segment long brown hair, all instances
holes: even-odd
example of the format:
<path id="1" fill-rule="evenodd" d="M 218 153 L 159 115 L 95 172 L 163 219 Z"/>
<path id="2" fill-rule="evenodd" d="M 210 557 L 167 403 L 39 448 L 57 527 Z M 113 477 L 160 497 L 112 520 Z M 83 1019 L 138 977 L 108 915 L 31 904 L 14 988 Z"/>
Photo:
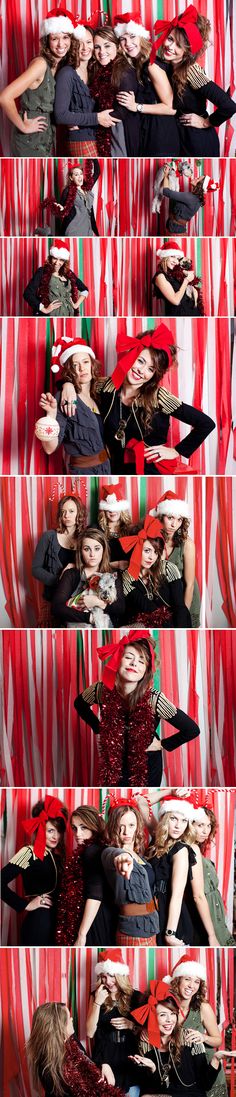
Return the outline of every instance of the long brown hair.
<path id="1" fill-rule="evenodd" d="M 49 1077 L 54 1091 L 58 1097 L 62 1097 L 66 1092 L 66 1087 L 63 1081 L 63 1063 L 65 1056 L 65 1040 L 67 1020 L 67 1014 L 65 1005 L 61 1003 L 45 1003 L 36 1009 L 33 1016 L 31 1033 L 26 1047 L 28 1060 L 34 1086 L 38 1088 L 39 1084 L 44 1086 L 45 1079 L 45 1088 Z"/>
<path id="2" fill-rule="evenodd" d="M 79 534 L 85 527 L 86 521 L 86 510 L 85 506 L 79 496 L 65 495 L 59 500 L 58 504 L 56 522 L 56 527 L 58 532 L 63 533 L 65 530 L 65 525 L 63 521 L 63 517 L 62 513 L 65 503 L 71 500 L 75 503 L 77 512 L 76 515 L 75 525 L 76 527 L 75 532 L 75 536 Z"/>
<path id="3" fill-rule="evenodd" d="M 198 197 L 202 207 L 205 205 L 205 193 L 203 187 L 204 180 L 200 179 L 197 179 L 196 182 L 192 182 L 192 193 Z"/>
<path id="4" fill-rule="evenodd" d="M 148 641 L 144 640 L 139 640 L 132 642 L 131 646 L 143 655 L 145 662 L 145 672 L 142 680 L 138 683 L 133 691 L 125 697 L 125 703 L 128 711 L 132 712 L 150 687 L 152 683 L 153 677 L 152 663 L 150 649 L 150 644 L 155 652 L 155 642 L 151 636 Z M 122 693 L 120 681 L 119 670 L 118 670 L 116 678 L 116 687 L 119 693 Z"/>
<path id="5" fill-rule="evenodd" d="M 103 549 L 103 554 L 99 570 L 100 574 L 112 571 L 111 570 L 109 549 L 106 537 L 102 530 L 94 527 L 88 527 L 79 535 L 76 557 L 76 567 L 82 571 L 84 564 L 82 552 L 83 552 L 83 541 L 88 538 L 99 542 Z"/>
<path id="6" fill-rule="evenodd" d="M 105 840 L 107 844 L 120 848 L 120 841 L 119 832 L 121 820 L 128 811 L 132 811 L 136 818 L 137 826 L 134 841 L 134 852 L 143 854 L 145 842 L 144 835 L 144 823 L 140 810 L 131 804 L 123 804 L 125 805 L 110 809 L 105 833 Z"/>
<path id="7" fill-rule="evenodd" d="M 76 815 L 83 822 L 85 826 L 95 834 L 100 841 L 102 841 L 104 837 L 105 827 L 105 823 L 104 819 L 100 815 L 96 808 L 88 805 L 81 805 L 75 808 L 72 813 L 70 819 L 70 825 L 73 826 L 73 819 Z"/>
<path id="8" fill-rule="evenodd" d="M 60 374 L 62 385 L 67 381 L 71 382 L 74 386 L 77 394 L 79 394 L 81 390 L 81 385 L 76 370 L 76 366 L 73 361 L 74 357 L 73 353 L 68 359 L 61 371 L 61 376 Z M 101 363 L 95 358 L 94 360 L 91 355 L 91 376 L 90 395 L 95 399 L 97 395 L 97 384 L 101 369 Z"/>
<path id="9" fill-rule="evenodd" d="M 159 349 L 149 346 L 148 348 L 150 355 L 152 364 L 154 367 L 155 371 L 149 381 L 145 382 L 137 397 L 135 402 L 140 411 L 140 417 L 141 425 L 146 432 L 151 431 L 152 419 L 154 414 L 158 408 L 158 388 L 164 376 L 171 367 L 169 361 L 167 352 L 163 349 Z M 171 365 L 177 366 L 177 347 L 173 344 L 170 350 L 172 360 Z M 145 330 L 144 332 L 141 332 L 135 337 L 142 342 L 143 336 L 152 334 L 152 331 Z"/>
<path id="10" fill-rule="evenodd" d="M 157 556 L 157 560 L 154 564 L 150 566 L 149 573 L 149 580 L 151 584 L 154 595 L 158 593 L 160 585 L 163 575 L 163 563 L 162 559 L 163 547 L 163 541 L 161 537 L 151 538 L 148 534 L 145 539 L 147 541 L 151 544 Z M 138 533 L 143 527 L 143 523 L 139 523 L 134 527 L 132 529 L 132 533 Z M 141 576 L 141 569 L 140 574 Z"/>
<path id="11" fill-rule="evenodd" d="M 156 825 L 152 845 L 148 851 L 148 856 L 152 858 L 154 855 L 160 858 L 172 848 L 176 844 L 176 839 L 171 838 L 169 835 L 169 830 L 168 823 L 169 825 L 170 812 L 166 812 L 165 815 L 160 818 Z M 185 829 L 180 840 L 187 845 L 193 846 L 196 842 L 193 826 L 187 820 Z M 184 814 L 184 803 L 183 805 L 183 816 Z"/>
<path id="12" fill-rule="evenodd" d="M 211 30 L 211 25 L 209 20 L 202 15 L 198 14 L 196 24 L 199 30 L 203 40 L 203 46 L 197 53 L 193 54 L 191 50 L 190 44 L 184 29 L 176 26 L 171 32 L 175 39 L 178 46 L 184 50 L 184 55 L 182 61 L 177 65 L 173 67 L 172 81 L 179 97 L 182 98 L 188 77 L 188 69 L 204 52 L 209 43 L 209 38 Z M 163 46 L 159 55 L 163 57 Z"/>
<path id="13" fill-rule="evenodd" d="M 176 1062 L 180 1062 L 183 1043 L 181 1027 L 178 1021 L 178 1012 L 177 1007 L 171 996 L 171 990 L 170 993 L 170 997 L 164 1001 L 156 1004 L 162 1005 L 168 1009 L 171 1013 L 176 1015 L 176 1024 L 171 1035 L 169 1043 L 169 1047 L 171 1050 L 174 1063 Z M 140 1035 L 139 1048 L 142 1054 L 145 1054 L 151 1047 L 145 1027 Z M 172 990 L 172 983 L 171 988 Z"/>
<path id="14" fill-rule="evenodd" d="M 204 842 L 200 843 L 196 833 L 195 834 L 195 838 L 196 844 L 198 844 L 202 854 L 204 856 L 209 845 L 214 838 L 218 829 L 218 823 L 215 814 L 212 809 L 205 807 L 204 806 L 204 810 L 209 819 L 209 822 L 211 826 L 210 834 L 205 840 Z M 193 828 L 194 826 L 194 820 L 193 822 Z"/>
<path id="15" fill-rule="evenodd" d="M 180 527 L 174 532 L 173 537 L 173 545 L 178 546 L 188 538 L 189 527 L 190 525 L 190 520 L 187 518 L 183 518 Z M 163 538 L 166 542 L 168 535 L 163 526 Z M 163 522 L 163 515 L 158 515 L 160 522 Z"/>
<path id="16" fill-rule="evenodd" d="M 79 67 L 80 61 L 80 56 L 81 40 L 77 40 L 72 36 L 70 47 L 67 57 L 67 64 L 76 69 Z M 94 39 L 94 33 L 91 26 L 84 24 L 85 28 L 91 35 L 92 39 Z M 93 61 L 91 57 L 88 63 L 88 74 L 89 74 Z"/>
<path id="17" fill-rule="evenodd" d="M 207 989 L 205 981 L 200 980 L 199 988 L 193 996 L 192 996 L 190 1004 L 190 1008 L 196 1009 L 200 1009 L 202 1002 L 207 1002 Z M 180 997 L 180 987 L 181 977 L 177 977 L 171 981 L 171 988 L 173 991 L 173 993 Z"/>
<path id="18" fill-rule="evenodd" d="M 68 59 L 69 55 L 69 48 L 66 55 L 57 63 L 57 59 L 50 49 L 49 42 L 49 35 L 40 38 L 40 45 L 39 56 L 42 56 L 46 61 L 49 67 L 54 68 L 56 63 L 57 65 L 56 71 L 58 72 L 62 67 L 69 63 Z"/>

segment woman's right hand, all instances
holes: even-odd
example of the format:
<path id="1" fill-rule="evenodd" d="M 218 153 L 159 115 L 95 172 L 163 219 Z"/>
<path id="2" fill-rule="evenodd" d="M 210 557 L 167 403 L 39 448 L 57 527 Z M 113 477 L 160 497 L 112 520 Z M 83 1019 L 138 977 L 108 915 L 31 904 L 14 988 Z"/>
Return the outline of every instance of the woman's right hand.
<path id="1" fill-rule="evenodd" d="M 113 114 L 113 109 L 109 109 L 99 112 L 97 115 L 98 122 L 102 127 L 107 128 L 114 126 L 120 120 L 110 116 L 114 115 Z"/>
<path id="2" fill-rule="evenodd" d="M 186 275 L 185 276 L 188 283 L 192 282 L 193 281 L 195 276 L 195 272 L 193 271 L 188 271 Z"/>
<path id="3" fill-rule="evenodd" d="M 23 117 L 24 130 L 23 131 L 26 135 L 31 133 L 38 132 L 48 129 L 48 123 L 45 116 L 38 116 L 32 119 L 28 119 L 27 113 L 25 110 Z"/>
<path id="4" fill-rule="evenodd" d="M 48 908 L 52 906 L 52 900 L 48 894 L 42 894 L 44 895 L 34 897 L 27 905 L 25 909 L 26 910 L 28 911 L 32 911 L 37 909 L 41 907 Z"/>
<path id="5" fill-rule="evenodd" d="M 102 1064 L 101 1072 L 102 1074 L 102 1078 L 110 1085 L 114 1086 L 115 1084 L 115 1078 L 114 1074 L 110 1065 L 105 1063 L 106 1064 Z"/>
<path id="6" fill-rule="evenodd" d="M 46 414 L 51 416 L 53 418 L 57 419 L 57 401 L 50 392 L 42 393 L 39 402 L 40 406 Z"/>
<path id="7" fill-rule="evenodd" d="M 63 413 L 69 418 L 74 416 L 76 411 L 77 397 L 76 391 L 74 385 L 70 382 L 65 382 L 63 385 L 61 394 L 60 407 Z"/>
<path id="8" fill-rule="evenodd" d="M 100 1006 L 104 1003 L 108 995 L 108 991 L 107 987 L 102 984 L 96 989 L 95 993 L 94 998 L 95 1003 Z"/>
<path id="9" fill-rule="evenodd" d="M 60 307 L 61 303 L 60 301 L 55 300 L 46 307 L 45 307 L 41 301 L 40 306 L 40 313 L 47 315 L 51 314 L 54 311 Z"/>
<path id="10" fill-rule="evenodd" d="M 117 872 L 125 878 L 129 879 L 133 868 L 133 859 L 131 855 L 127 851 L 117 855 L 114 859 L 114 865 Z"/>
<path id="11" fill-rule="evenodd" d="M 152 1073 L 154 1073 L 156 1069 L 155 1065 L 152 1060 L 140 1055 L 136 1054 L 137 1055 L 130 1055 L 129 1054 L 128 1059 L 133 1061 L 137 1063 L 140 1067 L 146 1067 L 152 1071 Z"/>

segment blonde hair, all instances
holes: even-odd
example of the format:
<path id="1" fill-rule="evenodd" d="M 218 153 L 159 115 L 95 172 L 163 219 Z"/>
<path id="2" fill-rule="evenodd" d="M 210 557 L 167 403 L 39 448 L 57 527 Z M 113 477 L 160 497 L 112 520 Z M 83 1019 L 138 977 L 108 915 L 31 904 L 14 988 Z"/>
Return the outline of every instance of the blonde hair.
<path id="1" fill-rule="evenodd" d="M 119 513 L 118 524 L 119 528 L 119 532 L 121 535 L 126 532 L 132 523 L 132 517 L 128 511 L 122 511 Z M 98 516 L 99 525 L 106 534 L 109 538 L 109 522 L 107 517 L 107 513 L 99 509 Z"/>
<path id="2" fill-rule="evenodd" d="M 63 1079 L 63 1063 L 65 1055 L 65 1044 L 67 1017 L 66 1005 L 59 1003 L 47 1003 L 36 1008 L 33 1016 L 31 1033 L 26 1047 L 29 1065 L 33 1082 L 36 1088 L 40 1084 L 45 1086 L 49 1075 L 55 1093 L 60 1097 L 65 1094 L 66 1088 Z"/>
<path id="3" fill-rule="evenodd" d="M 133 989 L 128 975 L 115 974 L 115 980 L 117 989 L 116 1002 L 119 1012 L 122 1016 L 126 1016 L 130 1012 L 131 1000 L 133 993 Z M 111 994 L 108 994 L 104 1004 L 104 1008 L 106 1012 L 110 1011 L 114 1006 L 114 999 Z"/>
<path id="4" fill-rule="evenodd" d="M 148 853 L 149 857 L 155 855 L 159 858 L 170 850 L 176 843 L 176 839 L 172 839 L 169 835 L 169 830 L 170 812 L 166 812 L 164 816 L 157 822 L 153 843 Z M 180 839 L 184 844 L 192 846 L 196 843 L 195 833 L 192 825 L 187 820 L 186 827 Z M 184 804 L 183 806 L 183 815 L 184 813 Z"/>

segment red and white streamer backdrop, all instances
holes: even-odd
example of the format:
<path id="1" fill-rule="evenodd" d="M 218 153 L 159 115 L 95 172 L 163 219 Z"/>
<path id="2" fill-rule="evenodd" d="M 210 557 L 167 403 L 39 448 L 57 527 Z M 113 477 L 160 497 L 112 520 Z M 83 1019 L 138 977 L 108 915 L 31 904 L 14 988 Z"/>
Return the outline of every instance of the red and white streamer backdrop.
<path id="1" fill-rule="evenodd" d="M 0 478 L 0 522 L 2 530 L 0 537 L 0 627 L 8 626 L 10 621 L 13 628 L 32 626 L 37 626 L 39 615 L 41 616 L 43 585 L 32 577 L 32 561 L 35 549 L 40 537 L 45 530 L 56 527 L 56 517 L 58 501 L 65 494 L 72 493 L 80 496 L 87 508 L 87 523 L 97 522 L 99 501 L 99 485 L 111 483 L 111 477 L 90 478 L 66 477 L 32 477 Z M 134 524 L 155 505 L 159 496 L 173 484 L 173 477 L 158 478 L 158 486 L 155 478 L 121 478 L 121 486 L 129 501 L 131 514 Z M 202 539 L 198 531 L 203 529 L 202 504 L 202 478 L 177 478 L 173 489 L 189 502 L 189 511 L 191 523 L 191 535 L 196 544 L 196 574 L 202 590 L 202 570 L 203 550 Z"/>
<path id="2" fill-rule="evenodd" d="M 0 808 L 3 819 L 2 865 L 6 864 L 15 853 L 26 841 L 25 832 L 22 821 L 32 816 L 32 807 L 47 794 L 59 797 L 67 807 L 70 816 L 75 809 L 83 804 L 94 805 L 100 812 L 109 789 L 65 788 L 59 786 L 47 788 L 43 787 L 10 789 L 3 789 L 0 795 Z M 215 839 L 208 848 L 207 855 L 214 862 L 219 880 L 219 887 L 225 906 L 228 928 L 233 932 L 234 865 L 235 789 L 215 789 L 213 793 L 213 808 L 219 825 Z M 1 945 L 14 945 L 20 943 L 20 926 L 21 920 L 7 904 L 2 905 Z M 68 822 L 65 840 L 67 859 L 71 854 L 73 847 L 73 836 L 71 828 Z M 16 882 L 17 895 L 23 895 L 22 882 L 20 878 Z M 206 790 L 201 790 L 200 796 L 203 801 Z M 119 790 L 119 795 L 125 795 L 127 790 Z M 158 807 L 154 811 L 158 818 Z"/>
<path id="3" fill-rule="evenodd" d="M 29 1076 L 25 1046 L 30 1034 L 34 1009 L 46 1002 L 67 1002 L 73 1014 L 75 1029 L 86 1050 L 91 1054 L 91 1047 L 86 1036 L 86 1019 L 90 994 L 96 983 L 95 967 L 98 956 L 97 948 L 63 949 L 6 949 L 1 949 L 2 985 L 2 1020 L 3 1024 L 2 1091 L 5 1097 L 37 1097 Z M 234 986 L 235 966 L 234 949 L 223 949 L 219 950 L 199 948 L 191 950 L 193 958 L 206 965 L 208 997 L 217 1017 L 222 1037 L 221 1044 L 223 1048 L 227 1035 L 227 1046 L 235 1048 L 234 1006 L 235 996 Z M 181 948 L 168 949 L 164 947 L 159 949 L 129 948 L 121 950 L 129 966 L 130 979 L 133 986 L 145 994 L 152 978 L 162 978 L 171 971 L 174 964 L 185 953 Z M 234 1097 L 234 1060 L 227 1074 L 230 1086 L 230 1097 Z"/>
<path id="4" fill-rule="evenodd" d="M 163 303 L 153 296 L 152 279 L 156 271 L 158 263 L 156 252 L 163 242 L 163 237 L 144 238 L 110 239 L 96 237 L 92 239 L 71 239 L 69 243 L 71 268 L 84 282 L 90 291 L 82 306 L 83 315 L 87 317 L 100 316 L 131 316 L 164 315 Z M 206 316 L 234 316 L 234 278 L 235 242 L 231 238 L 207 239 L 190 238 L 186 240 L 178 237 L 179 244 L 187 258 L 191 259 L 195 272 L 202 280 L 204 311 Z M 1 315 L 13 316 L 33 314 L 23 296 L 24 289 L 38 267 L 43 265 L 49 255 L 49 239 L 37 237 L 33 239 L 23 238 L 2 238 L 0 242 L 0 258 L 2 274 L 2 289 L 0 297 L 0 307 Z"/>
<path id="5" fill-rule="evenodd" d="M 170 202 L 163 198 L 159 220 L 152 210 L 155 178 L 158 170 L 164 163 L 164 159 L 99 160 L 101 174 L 94 188 L 94 209 L 99 236 L 155 236 L 158 227 L 161 234 L 165 234 Z M 55 232 L 55 220 L 47 211 L 42 214 L 41 207 L 42 199 L 62 192 L 67 180 L 69 162 L 65 159 L 27 159 L 4 159 L 0 163 L 0 236 L 33 236 L 37 227 L 47 225 Z M 206 197 L 205 205 L 187 225 L 187 236 L 234 236 L 236 223 L 236 164 L 234 159 L 204 159 L 198 167 L 197 160 L 189 159 L 196 180 L 203 172 L 220 183 L 220 190 L 212 193 Z M 190 181 L 180 177 L 179 184 L 181 192 L 190 189 Z"/>
<path id="6" fill-rule="evenodd" d="M 104 633 L 91 630 L 59 630 L 4 631 L 0 633 L 0 663 L 1 745 L 0 772 L 3 785 L 30 786 L 53 781 L 68 786 L 85 786 L 98 784 L 98 759 L 96 738 L 91 730 L 78 718 L 74 705 L 74 699 L 85 687 L 101 678 L 102 668 L 97 655 L 97 647 L 104 642 Z M 165 781 L 170 787 L 193 786 L 236 786 L 236 713 L 235 632 L 231 630 L 202 631 L 164 630 L 154 634 L 160 657 L 160 672 L 157 676 L 157 683 L 167 696 L 197 721 L 200 728 L 200 737 L 175 752 L 164 754 Z M 117 640 L 127 630 L 114 630 L 109 633 L 109 638 Z M 168 725 L 165 721 L 163 727 L 168 734 Z"/>
<path id="7" fill-rule="evenodd" d="M 47 0 L 38 0 L 36 8 L 32 0 L 25 4 L 25 0 L 21 0 L 16 7 L 14 0 L 3 0 L 2 68 L 4 86 L 21 74 L 34 56 L 38 54 L 40 25 L 48 10 Z M 234 95 L 235 89 L 235 19 L 233 0 L 197 0 L 197 6 L 200 13 L 208 17 L 211 23 L 211 44 L 202 57 L 200 62 L 204 67 L 209 78 Z M 188 7 L 189 0 L 159 0 L 157 12 L 156 0 L 141 0 L 140 9 L 143 21 L 153 39 L 153 27 L 157 18 L 171 19 Z M 110 4 L 105 0 L 81 0 L 80 15 L 85 20 L 92 14 L 97 14 L 100 10 L 107 15 L 109 23 L 118 12 L 127 10 L 127 0 L 111 0 Z M 219 129 L 221 156 L 234 156 L 236 144 L 235 137 L 235 117 L 226 125 L 222 125 Z M 2 123 L 2 154 L 8 156 L 11 150 L 10 138 L 11 128 L 5 116 Z M 68 0 L 67 7 L 74 15 L 78 13 L 78 0 Z M 137 0 L 130 0 L 129 9 L 134 14 L 137 10 Z M 214 108 L 210 104 L 210 113 Z M 11 48 L 14 41 L 14 50 Z"/>
<path id="8" fill-rule="evenodd" d="M 66 471 L 62 447 L 48 459 L 34 433 L 35 420 L 40 416 L 39 399 L 42 391 L 46 391 L 55 384 L 50 368 L 50 349 L 54 340 L 64 333 L 70 336 L 81 335 L 89 341 L 102 365 L 102 373 L 111 375 L 116 363 L 116 335 L 121 331 L 131 335 L 156 325 L 152 319 L 140 318 L 124 320 L 94 318 L 90 323 L 82 319 L 60 320 L 46 320 L 33 317 L 29 319 L 3 318 L 2 323 L 2 363 L 0 367 L 0 400 L 2 429 L 0 435 L 0 474 L 57 472 Z M 236 340 L 233 344 L 233 322 L 228 318 L 177 318 L 170 318 L 167 323 L 173 333 L 173 341 L 178 347 L 178 369 L 172 368 L 164 380 L 165 386 L 188 403 L 201 408 L 215 420 L 216 427 L 204 444 L 190 460 L 189 466 L 193 472 L 231 474 L 236 471 L 236 385 Z M 173 419 L 167 440 L 174 445 L 186 434 L 186 428 Z"/>
<path id="9" fill-rule="evenodd" d="M 210 478 L 206 480 L 206 621 L 208 626 L 231 628 L 236 628 L 236 487 L 236 478 L 218 478 L 214 479 Z"/>

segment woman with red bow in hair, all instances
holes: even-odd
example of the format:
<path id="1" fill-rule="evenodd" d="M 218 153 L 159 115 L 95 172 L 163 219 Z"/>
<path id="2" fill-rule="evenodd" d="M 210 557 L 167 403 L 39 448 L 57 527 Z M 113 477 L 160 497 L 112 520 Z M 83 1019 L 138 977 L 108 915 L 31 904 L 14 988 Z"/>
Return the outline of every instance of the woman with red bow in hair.
<path id="1" fill-rule="evenodd" d="M 161 382 L 171 365 L 176 363 L 176 351 L 171 330 L 162 322 L 156 330 L 140 332 L 137 336 L 118 335 L 116 343 L 119 359 L 113 374 L 99 385 L 99 405 L 104 426 L 104 438 L 111 457 L 111 469 L 113 474 L 157 474 L 162 475 L 186 473 L 186 466 L 178 459 L 182 456 L 189 459 L 215 427 L 214 421 L 202 411 L 183 402 L 162 386 Z M 175 448 L 168 446 L 168 433 L 171 416 L 180 421 L 190 425 L 191 429 L 186 437 L 177 444 Z M 66 383 L 67 379 L 64 372 L 63 378 L 62 401 L 69 401 L 72 414 L 75 393 L 72 385 Z"/>
<path id="2" fill-rule="evenodd" d="M 162 777 L 162 748 L 172 751 L 198 736 L 200 732 L 198 725 L 184 712 L 167 699 L 165 695 L 154 688 L 153 681 L 155 666 L 155 643 L 149 632 L 144 630 L 135 630 L 130 632 L 117 643 L 112 643 L 98 649 L 98 655 L 103 660 L 109 660 L 103 671 L 103 679 L 91 685 L 76 698 L 75 707 L 80 717 L 99 737 L 100 762 L 99 783 L 104 786 L 112 784 L 116 786 L 160 786 Z M 161 719 L 167 720 L 170 725 L 177 730 L 170 736 L 160 740 L 157 731 Z M 100 709 L 100 719 L 93 712 L 91 707 L 96 704 Z"/>
<path id="3" fill-rule="evenodd" d="M 37 803 L 32 810 L 32 818 L 23 821 L 23 827 L 31 841 L 19 850 L 2 870 L 1 875 L 1 898 L 18 913 L 25 913 L 21 934 L 21 943 L 25 945 L 52 945 L 55 937 L 56 911 L 57 897 L 61 874 L 65 860 L 64 838 L 68 814 L 67 809 L 59 799 L 47 795 L 44 800 Z M 22 879 L 25 899 L 11 889 L 10 884 L 20 876 Z"/>
<path id="4" fill-rule="evenodd" d="M 152 980 L 150 984 L 150 993 L 147 1004 L 132 1011 L 132 1015 L 141 1027 L 141 1031 L 139 1053 L 132 1057 L 135 1065 L 135 1076 L 139 1081 L 141 1094 L 162 1094 L 166 1096 L 168 1089 L 172 1097 L 183 1097 L 183 1093 L 187 1090 L 189 1097 L 205 1097 L 206 1093 L 216 1080 L 220 1069 L 219 1062 L 220 1055 L 214 1054 L 210 1065 L 207 1061 L 202 1035 L 199 1031 L 199 1042 L 192 1047 L 188 1047 L 188 1036 L 182 1032 L 178 1022 L 179 1006 L 178 997 L 164 981 L 160 982 Z"/>
<path id="5" fill-rule="evenodd" d="M 184 627 L 191 628 L 191 618 L 190 613 L 184 601 L 184 592 L 179 570 L 176 566 L 163 556 L 164 546 L 161 525 L 158 519 L 149 516 L 145 517 L 145 524 L 131 534 L 120 539 L 122 547 L 126 552 L 132 551 L 128 569 L 123 574 L 123 586 L 126 602 L 126 618 L 130 623 L 134 623 L 158 627 Z"/>
<path id="6" fill-rule="evenodd" d="M 151 61 L 155 58 L 157 50 L 161 49 L 162 64 L 173 89 L 173 107 L 176 108 L 179 128 L 181 154 L 200 157 L 215 157 L 220 155 L 219 139 L 216 130 L 236 113 L 236 104 L 229 94 L 207 76 L 202 67 L 196 62 L 209 44 L 211 28 L 209 20 L 198 12 L 196 7 L 191 4 L 187 9 L 171 21 L 157 20 L 154 26 L 154 31 L 157 37 L 152 50 Z M 217 108 L 209 117 L 207 110 L 207 100 Z"/>
<path id="7" fill-rule="evenodd" d="M 173 91 L 165 71 L 165 66 L 159 58 L 152 54 L 152 47 L 149 31 L 143 24 L 142 16 L 136 11 L 117 14 L 114 20 L 114 31 L 120 45 L 114 77 L 118 88 L 117 99 L 120 107 L 130 115 L 130 124 L 137 128 L 137 120 L 139 120 L 139 156 L 174 156 L 180 153 L 180 142 L 176 114 L 176 110 L 173 106 Z M 133 84 L 129 83 L 125 79 L 127 69 L 133 77 Z"/>

